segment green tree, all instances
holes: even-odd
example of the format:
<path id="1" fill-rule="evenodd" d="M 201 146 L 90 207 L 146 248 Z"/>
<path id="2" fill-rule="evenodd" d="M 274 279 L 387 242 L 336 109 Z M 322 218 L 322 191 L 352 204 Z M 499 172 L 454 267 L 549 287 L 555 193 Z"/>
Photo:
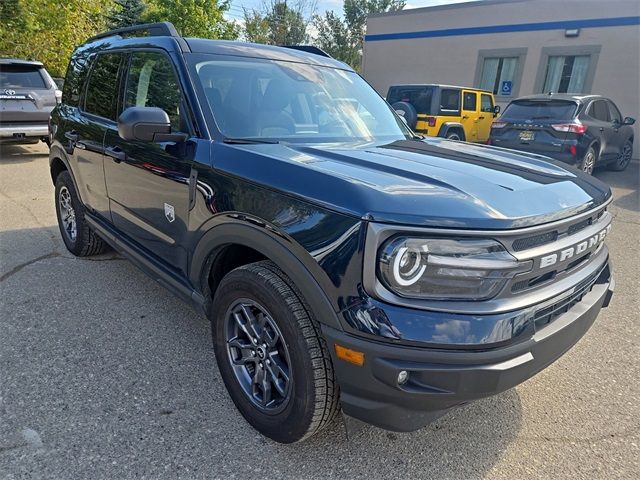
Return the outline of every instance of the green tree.
<path id="1" fill-rule="evenodd" d="M 146 5 L 143 0 L 113 0 L 115 5 L 112 6 L 108 11 L 106 15 L 106 25 L 108 29 L 115 29 L 134 25 L 144 23 L 144 14 L 146 9 Z"/>
<path id="2" fill-rule="evenodd" d="M 7 0 L 0 2 L 0 56 L 37 60 L 43 62 L 52 76 L 64 76 L 70 55 L 74 48 L 85 41 L 89 37 L 105 29 L 105 13 L 113 0 L 66 0 L 62 2 L 55 0 Z"/>
<path id="3" fill-rule="evenodd" d="M 261 10 L 251 9 L 244 9 L 244 26 L 243 33 L 246 40 L 251 42 L 278 45 L 296 45 L 308 42 L 307 28 L 315 10 L 315 3 L 304 0 L 298 0 L 294 2 L 289 2 L 285 0 L 271 0 L 262 6 Z"/>
<path id="4" fill-rule="evenodd" d="M 227 20 L 223 16 L 230 6 L 230 0 L 150 0 L 149 5 L 149 10 L 145 20 L 150 22 L 167 21 L 172 23 L 180 34 L 186 37 L 196 37 L 214 39 L 234 39 L 238 37 L 239 29 L 235 23 Z"/>
<path id="5" fill-rule="evenodd" d="M 366 18 L 370 14 L 401 10 L 407 3 L 403 0 L 344 0 L 343 8 L 344 18 L 340 17 L 332 11 L 328 11 L 322 16 L 315 16 L 313 22 L 317 32 L 314 40 L 317 46 L 334 57 L 348 64 L 355 68 L 360 70 L 364 35 L 366 27 Z"/>

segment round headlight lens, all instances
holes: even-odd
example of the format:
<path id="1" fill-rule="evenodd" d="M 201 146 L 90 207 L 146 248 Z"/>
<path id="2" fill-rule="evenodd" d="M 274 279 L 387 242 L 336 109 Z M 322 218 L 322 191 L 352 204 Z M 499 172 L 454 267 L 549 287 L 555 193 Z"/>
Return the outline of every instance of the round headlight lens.
<path id="1" fill-rule="evenodd" d="M 409 286 L 417 282 L 424 273 L 427 264 L 423 261 L 422 252 L 427 253 L 427 247 L 425 245 L 420 248 L 409 247 L 405 246 L 399 248 L 398 252 L 394 256 L 392 270 L 395 282 L 399 285 L 404 286 Z"/>

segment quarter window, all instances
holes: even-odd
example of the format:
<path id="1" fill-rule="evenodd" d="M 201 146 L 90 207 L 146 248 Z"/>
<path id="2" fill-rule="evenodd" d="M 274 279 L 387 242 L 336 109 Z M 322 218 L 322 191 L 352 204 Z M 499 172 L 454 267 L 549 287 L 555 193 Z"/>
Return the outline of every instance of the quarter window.
<path id="1" fill-rule="evenodd" d="M 493 113 L 494 109 L 493 100 L 491 96 L 485 94 L 481 94 L 481 110 L 482 112 L 486 112 Z"/>
<path id="2" fill-rule="evenodd" d="M 479 88 L 490 91 L 497 95 L 508 96 L 513 95 L 514 89 L 515 76 L 517 72 L 519 57 L 485 57 L 483 62 L 482 73 Z"/>
<path id="3" fill-rule="evenodd" d="M 464 92 L 463 99 L 463 109 L 469 111 L 476 111 L 477 101 L 477 94 L 473 92 Z"/>
<path id="4" fill-rule="evenodd" d="M 184 130 L 181 126 L 180 110 L 182 98 L 180 86 L 171 61 L 164 54 L 153 52 L 136 52 L 132 54 L 126 87 L 124 108 L 133 107 L 155 107 L 163 109 L 168 115 L 174 130 Z"/>
<path id="5" fill-rule="evenodd" d="M 109 53 L 105 53 L 97 56 L 90 74 L 86 93 L 84 109 L 87 112 L 108 119 L 116 121 L 117 100 L 118 73 L 121 60 L 121 54 Z"/>
<path id="6" fill-rule="evenodd" d="M 549 56 L 547 62 L 543 93 L 583 93 L 587 74 L 589 70 L 590 62 L 590 55 L 560 55 L 558 56 Z"/>

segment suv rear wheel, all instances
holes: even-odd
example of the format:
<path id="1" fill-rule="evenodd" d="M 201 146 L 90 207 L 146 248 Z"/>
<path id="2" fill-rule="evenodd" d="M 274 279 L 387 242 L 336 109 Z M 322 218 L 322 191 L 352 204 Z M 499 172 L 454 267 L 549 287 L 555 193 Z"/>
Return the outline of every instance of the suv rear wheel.
<path id="1" fill-rule="evenodd" d="M 577 165 L 577 168 L 590 175 L 593 173 L 596 164 L 597 156 L 595 149 L 593 147 L 589 147 L 582 159 Z"/>
<path id="2" fill-rule="evenodd" d="M 63 171 L 57 176 L 55 184 L 56 210 L 58 222 L 63 240 L 67 249 L 76 256 L 88 256 L 100 254 L 108 250 L 108 245 L 94 232 L 90 228 L 84 219 L 85 209 L 79 199 L 70 175 L 67 171 Z"/>
<path id="3" fill-rule="evenodd" d="M 446 133 L 445 138 L 451 140 L 464 140 L 464 134 L 462 133 L 457 129 L 452 129 L 454 130 L 450 130 Z"/>
<path id="4" fill-rule="evenodd" d="M 338 410 L 338 390 L 328 349 L 319 332 L 319 327 L 300 295 L 286 275 L 271 262 L 264 261 L 237 268 L 226 275 L 217 289 L 212 307 L 212 330 L 216 357 L 223 380 L 235 405 L 247 421 L 262 434 L 278 442 L 289 443 L 300 441 L 317 432 L 330 422 Z"/>

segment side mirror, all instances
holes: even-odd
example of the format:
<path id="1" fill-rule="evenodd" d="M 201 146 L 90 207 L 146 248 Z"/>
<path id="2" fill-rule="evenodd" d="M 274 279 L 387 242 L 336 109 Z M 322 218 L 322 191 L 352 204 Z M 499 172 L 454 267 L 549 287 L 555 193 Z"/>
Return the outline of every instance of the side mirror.
<path id="1" fill-rule="evenodd" d="M 501 109 L 500 105 L 495 105 L 493 108 L 493 113 L 496 114 L 500 113 Z"/>
<path id="2" fill-rule="evenodd" d="M 635 119 L 631 117 L 625 117 L 623 121 L 623 125 L 632 125 L 635 123 Z"/>
<path id="3" fill-rule="evenodd" d="M 163 142 L 184 142 L 188 137 L 188 135 L 180 132 L 176 133 L 171 133 L 171 124 L 168 115 L 164 110 L 154 107 L 130 107 L 123 112 L 118 119 L 118 134 L 122 139 L 132 141 Z"/>

